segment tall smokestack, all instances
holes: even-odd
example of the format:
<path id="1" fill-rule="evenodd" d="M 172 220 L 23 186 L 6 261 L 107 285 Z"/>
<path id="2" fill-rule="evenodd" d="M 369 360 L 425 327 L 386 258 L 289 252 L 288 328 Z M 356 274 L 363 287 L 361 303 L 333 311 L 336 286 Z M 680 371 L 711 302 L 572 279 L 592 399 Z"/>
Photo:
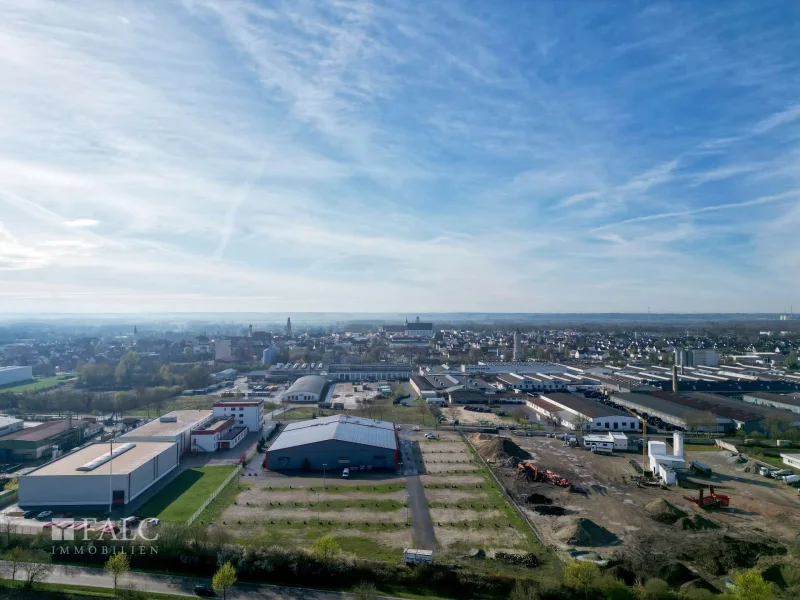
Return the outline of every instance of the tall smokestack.
<path id="1" fill-rule="evenodd" d="M 673 393 L 677 394 L 678 392 L 678 369 L 677 365 L 673 365 L 672 372 L 672 389 Z"/>

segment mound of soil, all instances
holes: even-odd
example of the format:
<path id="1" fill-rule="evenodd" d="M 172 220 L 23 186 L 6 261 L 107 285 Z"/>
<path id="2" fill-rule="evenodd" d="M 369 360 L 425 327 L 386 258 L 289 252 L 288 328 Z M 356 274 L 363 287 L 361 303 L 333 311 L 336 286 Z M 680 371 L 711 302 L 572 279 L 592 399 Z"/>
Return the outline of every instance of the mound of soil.
<path id="1" fill-rule="evenodd" d="M 538 557 L 532 553 L 526 553 L 522 554 L 510 553 L 500 551 L 495 553 L 494 558 L 497 560 L 511 564 L 519 565 L 527 567 L 537 567 L 540 563 Z"/>
<path id="2" fill-rule="evenodd" d="M 678 558 L 695 563 L 712 575 L 719 576 L 734 570 L 754 567 L 762 556 L 786 555 L 786 547 L 767 540 L 708 534 L 712 536 L 682 544 L 682 550 Z"/>
<path id="3" fill-rule="evenodd" d="M 578 546 L 607 546 L 617 543 L 619 540 L 617 536 L 603 527 L 596 524 L 590 519 L 580 518 L 562 528 L 556 535 L 558 539 L 567 544 Z"/>
<path id="4" fill-rule="evenodd" d="M 670 587 L 677 587 L 682 585 L 697 578 L 697 576 L 683 564 L 679 562 L 671 562 L 662 566 L 658 571 L 658 578 L 662 579 L 668 583 Z"/>
<path id="5" fill-rule="evenodd" d="M 701 589 L 706 590 L 716 595 L 720 592 L 713 584 L 703 579 L 699 578 L 690 581 L 680 586 L 680 592 L 690 597 L 691 597 L 692 590 Z"/>
<path id="6" fill-rule="evenodd" d="M 720 526 L 713 521 L 698 514 L 691 517 L 687 517 L 680 520 L 679 525 L 683 530 L 694 531 L 710 530 L 719 529 Z"/>
<path id="7" fill-rule="evenodd" d="M 635 573 L 620 564 L 616 564 L 607 568 L 604 572 L 614 578 L 624 582 L 627 586 L 632 586 L 636 583 L 637 577 Z"/>
<path id="8" fill-rule="evenodd" d="M 561 516 L 566 515 L 568 511 L 562 507 L 558 506 L 548 505 L 536 505 L 533 509 L 536 513 L 547 516 Z"/>
<path id="9" fill-rule="evenodd" d="M 662 498 L 658 498 L 645 505 L 645 509 L 654 520 L 661 523 L 672 524 L 676 522 L 680 519 L 686 517 L 686 513 Z"/>
<path id="10" fill-rule="evenodd" d="M 532 493 L 525 498 L 525 502 L 531 504 L 545 504 L 547 505 L 552 504 L 553 500 L 545 495 L 537 493 Z"/>
<path id="11" fill-rule="evenodd" d="M 509 439 L 496 437 L 485 434 L 475 433 L 470 438 L 478 452 L 485 460 L 500 461 L 505 461 L 510 457 L 526 459 L 532 456 Z"/>
<path id="12" fill-rule="evenodd" d="M 790 564 L 786 564 L 776 563 L 761 572 L 764 579 L 782 588 L 793 587 L 800 586 L 800 567 Z"/>

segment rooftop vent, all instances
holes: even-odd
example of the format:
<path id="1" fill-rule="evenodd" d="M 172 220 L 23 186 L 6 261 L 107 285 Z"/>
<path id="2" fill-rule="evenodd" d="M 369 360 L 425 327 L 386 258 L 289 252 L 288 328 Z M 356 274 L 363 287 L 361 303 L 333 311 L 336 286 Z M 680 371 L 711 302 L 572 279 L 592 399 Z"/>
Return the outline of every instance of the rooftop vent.
<path id="1" fill-rule="evenodd" d="M 133 443 L 126 443 L 115 448 L 110 452 L 108 452 L 81 466 L 75 469 L 78 471 L 89 472 L 94 470 L 109 461 L 134 448 L 137 445 Z"/>
<path id="2" fill-rule="evenodd" d="M 177 416 L 173 416 L 167 415 L 159 418 L 159 421 L 163 423 L 168 423 L 177 422 Z"/>

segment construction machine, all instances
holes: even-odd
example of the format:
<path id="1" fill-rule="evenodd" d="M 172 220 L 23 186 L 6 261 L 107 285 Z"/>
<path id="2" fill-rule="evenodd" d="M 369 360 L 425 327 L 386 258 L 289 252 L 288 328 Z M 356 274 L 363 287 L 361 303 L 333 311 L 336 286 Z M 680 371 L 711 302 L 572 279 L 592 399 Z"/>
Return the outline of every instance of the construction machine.
<path id="1" fill-rule="evenodd" d="M 521 476 L 522 476 L 529 481 L 534 482 L 541 481 L 544 479 L 543 474 L 535 465 L 529 462 L 520 462 L 518 465 L 518 469 Z"/>
<path id="2" fill-rule="evenodd" d="M 545 479 L 550 482 L 557 486 L 562 487 L 567 487 L 570 485 L 568 480 L 562 477 L 556 473 L 551 471 L 547 470 L 544 474 Z"/>
<path id="3" fill-rule="evenodd" d="M 726 495 L 716 494 L 712 485 L 708 485 L 709 495 L 704 495 L 704 488 L 699 489 L 699 496 L 697 497 L 684 496 L 685 499 L 698 505 L 699 507 L 707 509 L 713 508 L 728 507 L 730 502 L 730 497 Z"/>

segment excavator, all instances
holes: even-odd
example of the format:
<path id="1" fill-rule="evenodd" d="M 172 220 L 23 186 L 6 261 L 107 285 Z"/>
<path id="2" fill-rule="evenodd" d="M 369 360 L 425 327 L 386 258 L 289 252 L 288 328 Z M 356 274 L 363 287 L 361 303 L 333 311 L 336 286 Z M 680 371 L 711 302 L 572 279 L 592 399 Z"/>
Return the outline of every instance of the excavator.
<path id="1" fill-rule="evenodd" d="M 530 462 L 520 462 L 518 465 L 518 470 L 528 481 L 537 482 L 549 482 L 561 487 L 567 487 L 570 485 L 568 480 L 562 477 L 556 473 L 548 470 L 540 470 L 537 466 Z"/>
<path id="2" fill-rule="evenodd" d="M 713 485 L 709 485 L 709 495 L 704 495 L 704 488 L 699 489 L 699 496 L 697 497 L 684 496 L 685 499 L 698 505 L 699 507 L 707 509 L 725 507 L 729 506 L 730 501 L 730 497 L 726 495 L 716 494 Z"/>

